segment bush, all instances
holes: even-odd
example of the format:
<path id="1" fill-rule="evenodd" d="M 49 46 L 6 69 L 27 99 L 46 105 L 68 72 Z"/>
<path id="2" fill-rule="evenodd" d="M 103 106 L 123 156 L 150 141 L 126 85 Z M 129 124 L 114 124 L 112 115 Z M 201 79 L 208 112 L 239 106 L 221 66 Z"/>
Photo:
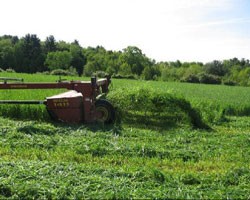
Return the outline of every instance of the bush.
<path id="1" fill-rule="evenodd" d="M 182 78 L 181 81 L 181 82 L 196 83 L 200 83 L 199 77 L 198 76 L 194 74 L 191 74 L 187 76 Z"/>
<path id="2" fill-rule="evenodd" d="M 50 75 L 50 72 L 49 71 L 45 71 L 43 72 L 36 72 L 36 74 L 41 75 Z"/>
<path id="3" fill-rule="evenodd" d="M 11 73 L 15 73 L 15 70 L 11 68 L 9 68 L 5 70 L 6 72 Z"/>
<path id="4" fill-rule="evenodd" d="M 91 75 L 98 77 L 99 78 L 105 78 L 108 74 L 106 72 L 102 71 L 96 71 L 96 72 Z"/>
<path id="5" fill-rule="evenodd" d="M 68 70 L 59 69 L 57 69 L 50 72 L 51 75 L 55 75 L 68 76 L 73 76 L 77 75 L 73 72 Z"/>
<path id="6" fill-rule="evenodd" d="M 5 71 L 1 68 L 0 67 L 0 72 L 4 72 Z"/>
<path id="7" fill-rule="evenodd" d="M 41 73 L 44 75 L 50 75 L 50 72 L 49 71 L 45 71 Z"/>
<path id="8" fill-rule="evenodd" d="M 69 75 L 69 72 L 67 70 L 57 69 L 50 72 L 51 75 L 61 75 L 65 76 Z"/>
<path id="9" fill-rule="evenodd" d="M 143 71 L 142 74 L 142 78 L 146 80 L 157 80 L 158 76 L 161 76 L 161 74 L 160 70 L 154 67 L 150 66 L 146 66 Z"/>
<path id="10" fill-rule="evenodd" d="M 118 74 L 114 74 L 113 73 L 112 78 L 117 79 L 137 79 L 136 76 L 132 75 L 124 75 Z"/>
<path id="11" fill-rule="evenodd" d="M 223 83 L 224 85 L 233 86 L 237 85 L 238 84 L 234 81 L 230 80 L 224 80 Z"/>
<path id="12" fill-rule="evenodd" d="M 204 73 L 200 73 L 202 74 L 199 74 L 199 81 L 200 83 L 209 84 L 221 84 L 221 78 L 218 76 Z"/>

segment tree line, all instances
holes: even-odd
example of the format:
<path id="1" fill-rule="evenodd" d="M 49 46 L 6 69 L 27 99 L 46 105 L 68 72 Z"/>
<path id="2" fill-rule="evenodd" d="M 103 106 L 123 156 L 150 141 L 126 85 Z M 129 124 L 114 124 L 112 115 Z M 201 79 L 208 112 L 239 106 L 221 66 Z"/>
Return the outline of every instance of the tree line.
<path id="1" fill-rule="evenodd" d="M 135 46 L 129 46 L 120 51 L 107 50 L 101 46 L 83 48 L 76 39 L 71 44 L 64 41 L 57 41 L 52 35 L 47 37 L 45 41 L 41 41 L 35 34 L 28 34 L 21 38 L 16 36 L 6 35 L 0 37 L 0 69 L 3 70 L 30 73 L 35 73 L 39 72 L 57 74 L 73 74 L 89 76 L 94 75 L 103 76 L 109 74 L 116 78 L 127 78 L 151 80 L 178 81 L 196 83 L 219 84 L 237 85 L 250 86 L 250 61 L 244 58 L 240 60 L 236 58 L 221 61 L 215 60 L 207 63 L 197 62 L 182 62 L 178 60 L 171 62 L 157 62 L 143 54 L 142 50 Z"/>

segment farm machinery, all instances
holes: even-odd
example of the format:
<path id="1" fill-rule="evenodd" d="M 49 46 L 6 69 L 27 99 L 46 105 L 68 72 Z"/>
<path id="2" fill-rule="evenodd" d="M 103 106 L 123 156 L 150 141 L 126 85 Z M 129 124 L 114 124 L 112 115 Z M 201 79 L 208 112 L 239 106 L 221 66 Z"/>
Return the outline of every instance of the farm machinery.
<path id="1" fill-rule="evenodd" d="M 9 90 L 12 89 L 16 90 L 17 89 L 21 90 L 28 89 L 65 89 L 69 90 L 60 94 L 48 97 L 44 100 L 0 100 L 0 104 L 44 104 L 50 116 L 53 120 L 65 122 L 70 123 L 89 123 L 99 121 L 106 123 L 112 123 L 115 119 L 115 111 L 111 103 L 105 99 L 101 98 L 102 95 L 107 93 L 110 82 L 110 77 L 105 78 L 97 80 L 96 77 L 92 77 L 90 81 L 65 81 L 60 79 L 59 81 L 52 83 L 41 83 L 23 82 L 23 79 L 11 78 L 0 78 L 0 89 L 5 89 Z"/>

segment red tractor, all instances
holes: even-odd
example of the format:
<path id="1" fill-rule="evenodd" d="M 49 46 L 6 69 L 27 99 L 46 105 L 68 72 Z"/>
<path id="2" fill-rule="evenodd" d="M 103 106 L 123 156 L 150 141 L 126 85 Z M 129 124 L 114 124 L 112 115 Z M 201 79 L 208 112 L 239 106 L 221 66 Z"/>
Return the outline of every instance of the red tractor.
<path id="1" fill-rule="evenodd" d="M 43 104 L 45 105 L 50 116 L 54 120 L 71 123 L 89 123 L 99 121 L 106 123 L 110 123 L 114 122 L 115 118 L 115 111 L 111 103 L 104 99 L 100 98 L 102 94 L 108 93 L 108 88 L 111 81 L 109 77 L 103 79 L 97 80 L 96 77 L 92 77 L 90 81 L 64 81 L 60 80 L 54 83 L 24 83 L 23 79 L 9 78 L 0 78 L 0 89 L 56 89 L 64 88 L 70 91 L 49 97 L 44 100 L 40 101 L 32 100 L 0 100 L 0 104 Z"/>

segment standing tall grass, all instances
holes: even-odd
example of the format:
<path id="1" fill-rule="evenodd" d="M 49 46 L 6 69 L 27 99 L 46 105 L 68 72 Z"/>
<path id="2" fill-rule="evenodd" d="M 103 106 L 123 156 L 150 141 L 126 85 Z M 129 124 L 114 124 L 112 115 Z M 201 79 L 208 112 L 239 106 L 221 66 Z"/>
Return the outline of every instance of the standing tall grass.
<path id="1" fill-rule="evenodd" d="M 41 121 L 39 120 L 45 121 L 49 121 L 50 119 L 50 118 L 45 106 L 43 105 L 0 105 L 0 116 L 16 119 L 31 120 L 36 120 Z"/>

